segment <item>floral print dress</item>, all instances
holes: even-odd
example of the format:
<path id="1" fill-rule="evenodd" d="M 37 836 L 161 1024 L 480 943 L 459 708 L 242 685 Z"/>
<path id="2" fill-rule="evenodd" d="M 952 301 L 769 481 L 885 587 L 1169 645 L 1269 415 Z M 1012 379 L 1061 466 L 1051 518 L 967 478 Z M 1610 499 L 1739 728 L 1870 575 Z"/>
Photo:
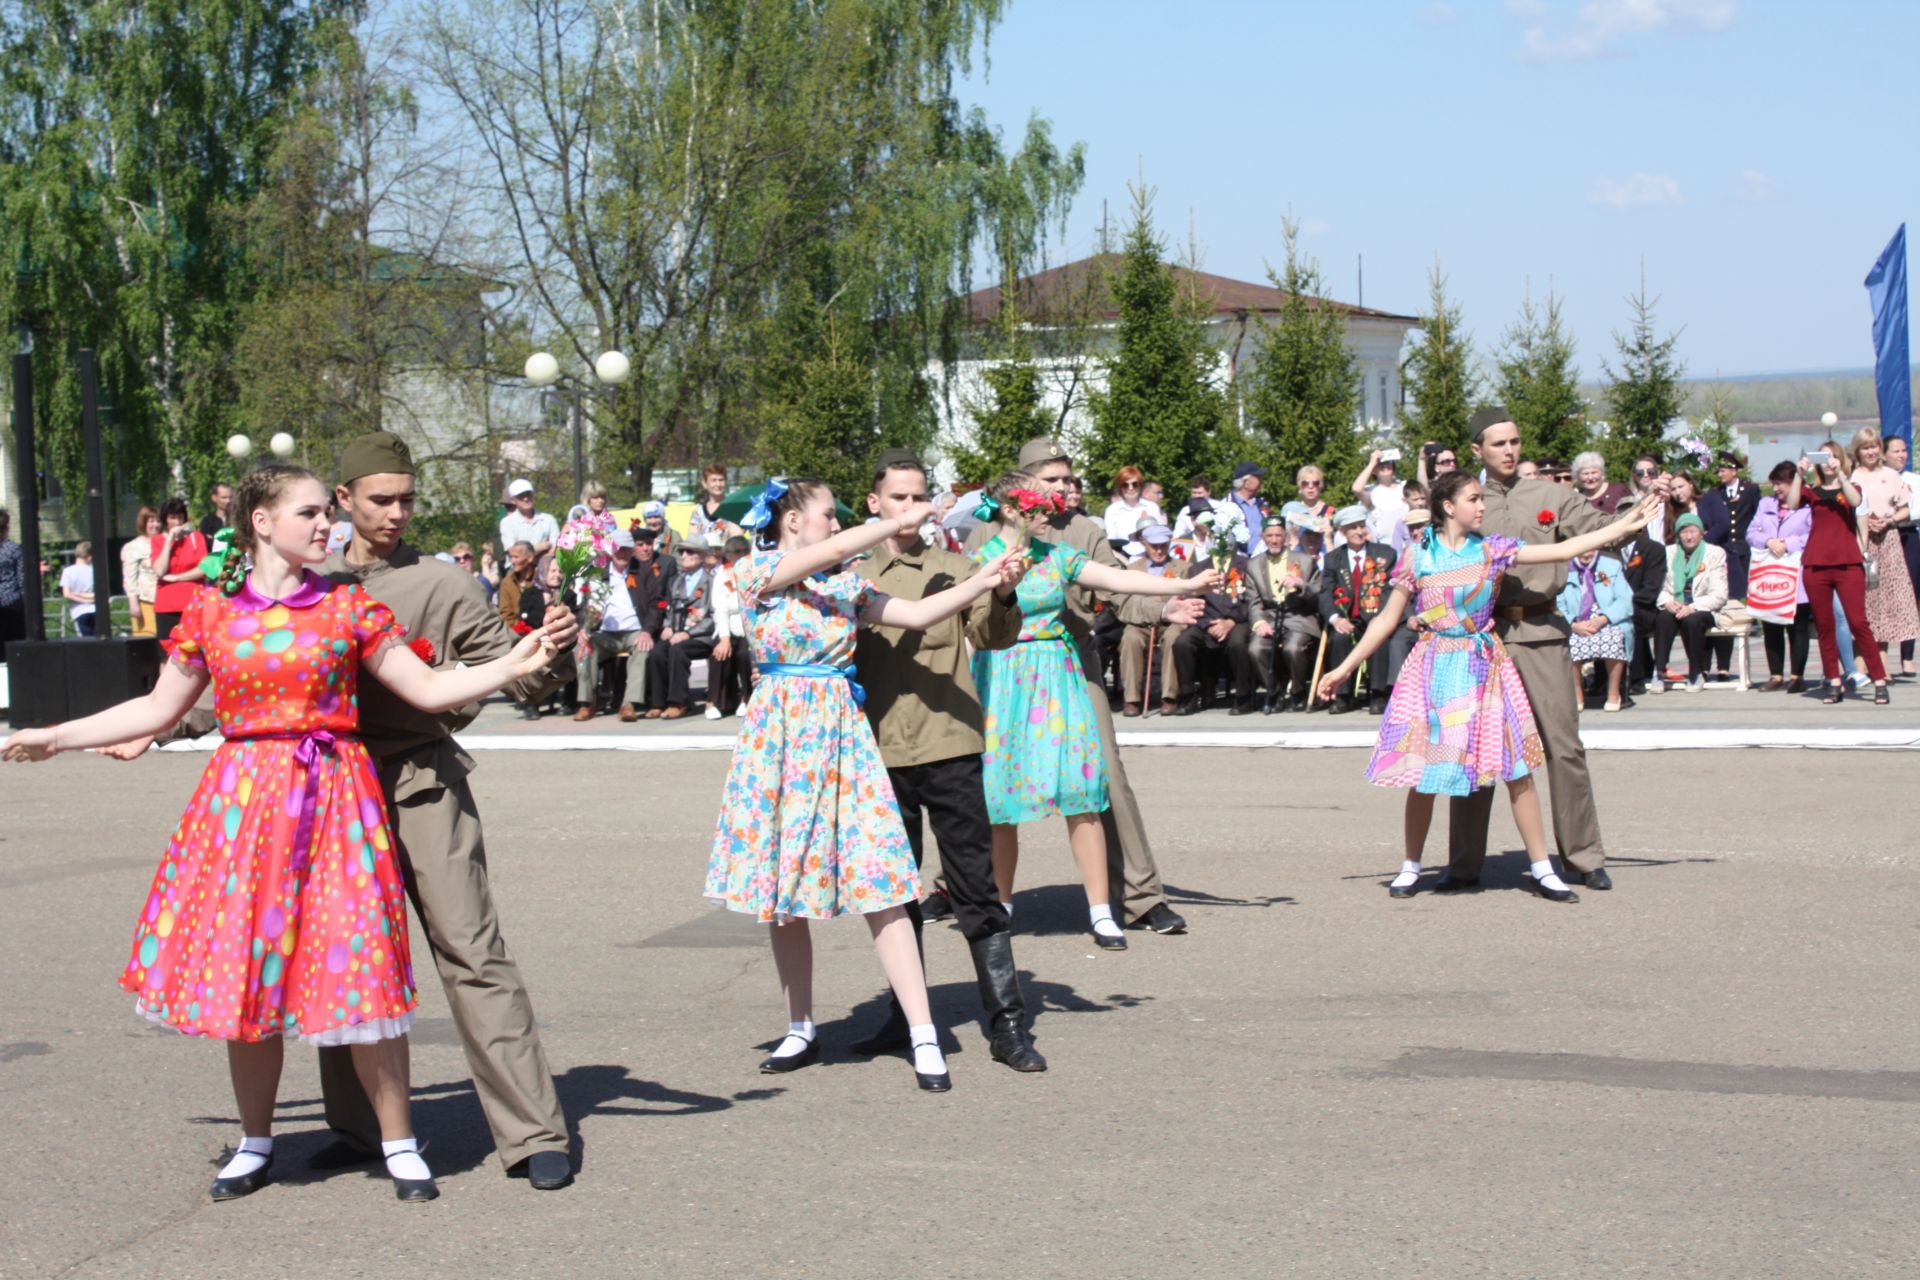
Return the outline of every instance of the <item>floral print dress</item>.
<path id="1" fill-rule="evenodd" d="M 188 1034 L 252 1042 L 282 1034 L 324 1045 L 368 1042 L 406 1034 L 416 1002 L 401 877 L 376 771 L 358 738 L 357 673 L 361 661 L 403 634 L 390 612 L 357 585 L 335 586 L 309 573 L 291 596 L 274 601 L 246 585 L 233 597 L 203 586 L 189 603 L 167 647 L 173 661 L 210 675 L 224 741 L 213 755 L 172 837 L 137 922 L 130 958 L 119 980 L 142 1014 Z"/>
<path id="2" fill-rule="evenodd" d="M 985 712 L 984 780 L 989 820 L 996 825 L 1015 824 L 1055 816 L 1100 813 L 1108 807 L 1107 775 L 1098 726 L 1075 644 L 1062 623 L 1067 587 L 1077 580 L 1088 559 L 1085 553 L 1065 545 L 1034 542 L 1031 554 L 1038 556 L 1016 589 L 1024 623 L 1017 643 L 1010 649 L 976 652 L 972 670 Z M 996 537 L 974 552 L 975 561 L 984 564 L 1006 553 L 1005 539 Z"/>
<path id="3" fill-rule="evenodd" d="M 761 667 L 736 744 L 712 844 L 704 896 L 767 923 L 871 913 L 910 902 L 919 895 L 920 880 L 896 800 L 851 672 L 861 612 L 886 596 L 855 573 L 822 574 L 773 592 L 764 591 L 784 553 L 762 550 L 734 565 L 752 652 Z"/>
<path id="4" fill-rule="evenodd" d="M 1430 794 L 1463 796 L 1481 788 L 1524 777 L 1545 763 L 1544 750 L 1522 680 L 1490 623 L 1500 577 L 1515 562 L 1521 543 L 1500 535 L 1469 535 L 1459 549 L 1448 549 L 1429 533 L 1416 540 L 1396 565 L 1392 586 L 1409 591 L 1418 638 L 1395 683 L 1367 769 L 1368 780 L 1380 786 L 1409 787 Z"/>

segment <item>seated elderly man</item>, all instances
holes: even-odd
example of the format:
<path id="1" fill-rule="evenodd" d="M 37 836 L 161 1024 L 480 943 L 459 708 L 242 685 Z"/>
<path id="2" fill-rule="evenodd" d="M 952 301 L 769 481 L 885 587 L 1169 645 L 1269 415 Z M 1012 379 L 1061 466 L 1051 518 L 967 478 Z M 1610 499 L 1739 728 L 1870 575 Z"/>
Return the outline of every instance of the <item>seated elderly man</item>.
<path id="1" fill-rule="evenodd" d="M 1295 701 L 1300 711 L 1306 707 L 1306 689 L 1322 631 L 1319 616 L 1320 572 L 1315 553 L 1297 548 L 1286 519 L 1271 515 L 1262 522 L 1261 548 L 1249 561 L 1247 572 L 1252 620 L 1248 657 L 1265 694 L 1263 712 L 1288 709 Z"/>
<path id="2" fill-rule="evenodd" d="M 1389 582 L 1396 557 L 1391 546 L 1369 540 L 1366 509 L 1356 504 L 1340 509 L 1334 522 L 1343 541 L 1324 557 L 1320 605 L 1321 617 L 1328 627 L 1326 665 L 1329 669 L 1343 662 L 1357 644 L 1361 634 L 1385 604 L 1389 591 Z M 1376 714 L 1384 709 L 1391 678 L 1388 670 L 1389 646 L 1380 647 L 1366 665 L 1370 696 Z M 1353 684 L 1333 699 L 1332 714 L 1342 714 L 1354 709 Z"/>
<path id="3" fill-rule="evenodd" d="M 1249 562 L 1236 548 L 1223 545 L 1225 583 L 1219 590 L 1206 594 L 1201 621 L 1180 631 L 1172 646 L 1174 663 L 1178 673 L 1181 714 L 1191 714 L 1211 704 L 1219 659 L 1227 661 L 1233 690 L 1232 715 L 1245 715 L 1254 710 L 1255 684 L 1249 650 L 1251 635 L 1251 601 L 1247 582 Z M 1187 576 L 1197 576 L 1218 565 L 1212 560 L 1213 537 L 1227 538 L 1225 531 L 1216 535 L 1211 521 L 1199 521 L 1194 534 L 1200 549 L 1189 566 Z"/>
<path id="4" fill-rule="evenodd" d="M 691 536 L 677 543 L 678 570 L 671 578 L 667 594 L 667 609 L 660 639 L 649 656 L 649 719 L 675 719 L 686 715 L 692 703 L 690 677 L 692 662 L 709 657 L 717 643 L 712 601 L 712 575 L 707 566 L 708 549 L 703 539 Z"/>
<path id="5" fill-rule="evenodd" d="M 1120 643 L 1120 664 L 1124 715 L 1132 717 L 1142 714 L 1151 641 L 1157 631 L 1158 650 L 1150 660 L 1158 670 L 1163 713 L 1171 714 L 1178 709 L 1179 681 L 1173 655 L 1173 643 L 1184 627 L 1177 625 L 1146 626 L 1130 624 L 1126 626 Z M 1136 535 L 1145 553 L 1131 562 L 1128 568 L 1158 576 L 1181 576 L 1187 567 L 1171 555 L 1172 531 L 1166 524 L 1154 523 L 1138 528 Z"/>
<path id="6" fill-rule="evenodd" d="M 622 528 L 613 534 L 614 550 L 605 602 L 597 626 L 591 631 L 587 653 L 578 678 L 576 721 L 587 721 L 595 716 L 601 661 L 624 654 L 628 657 L 624 695 L 617 714 L 622 722 L 637 721 L 646 705 L 646 683 L 650 654 L 663 628 L 666 592 L 670 579 L 654 556 L 652 532 L 643 528 L 638 535 Z"/>

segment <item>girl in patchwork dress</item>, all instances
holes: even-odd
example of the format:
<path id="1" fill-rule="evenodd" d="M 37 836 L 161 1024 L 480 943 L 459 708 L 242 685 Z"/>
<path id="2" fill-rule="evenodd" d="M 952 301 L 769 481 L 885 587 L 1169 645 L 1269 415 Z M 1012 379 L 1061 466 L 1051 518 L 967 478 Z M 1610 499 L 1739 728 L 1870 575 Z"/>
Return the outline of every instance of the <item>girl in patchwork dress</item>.
<path id="1" fill-rule="evenodd" d="M 1553 544 L 1527 545 L 1506 536 L 1480 534 L 1486 511 L 1481 486 L 1470 472 L 1456 471 L 1436 480 L 1430 495 L 1431 525 L 1398 560 L 1389 599 L 1352 653 L 1321 681 L 1321 697 L 1329 697 L 1395 632 L 1413 598 L 1418 637 L 1395 685 L 1366 774 L 1374 785 L 1409 788 L 1405 814 L 1405 862 L 1388 887 L 1393 898 L 1414 896 L 1436 795 L 1463 796 L 1504 781 L 1531 864 L 1530 888 L 1555 902 L 1578 901 L 1554 870 L 1545 843 L 1539 801 L 1530 773 L 1546 761 L 1526 690 L 1490 623 L 1501 576 L 1511 565 L 1564 561 L 1618 542 L 1645 525 L 1662 500 L 1652 496 L 1603 529 Z"/>
<path id="2" fill-rule="evenodd" d="M 819 1056 L 812 1014 L 812 956 L 809 921 L 849 914 L 865 916 L 884 970 L 910 1026 L 916 1079 L 926 1091 L 946 1091 L 951 1081 L 938 1043 L 913 928 L 904 906 L 918 897 L 919 879 L 899 810 L 854 678 L 853 656 L 859 622 L 921 631 L 955 615 L 988 591 L 1020 577 L 1019 557 L 996 557 L 968 581 L 915 602 L 893 599 L 841 565 L 904 529 L 918 528 L 933 511 L 929 503 L 841 532 L 831 491 L 817 480 L 771 480 L 742 522 L 757 532 L 759 550 L 733 566 L 758 676 L 728 772 L 705 885 L 706 897 L 766 923 L 789 1017 L 789 1031 L 760 1070 L 779 1074 L 805 1067 Z"/>
<path id="3" fill-rule="evenodd" d="M 1030 558 L 1031 567 L 1016 590 L 1024 621 L 1018 643 L 1010 649 L 976 652 L 972 669 L 985 712 L 984 782 L 992 831 L 994 873 L 1002 902 L 1010 912 L 1019 853 L 1018 823 L 1064 816 L 1073 857 L 1081 873 L 1095 942 L 1103 949 L 1126 950 L 1125 937 L 1111 910 L 1105 835 L 1099 816 L 1108 807 L 1107 772 L 1098 726 L 1075 644 L 1063 622 L 1067 588 L 1080 583 L 1102 592 L 1159 596 L 1199 596 L 1220 588 L 1222 576 L 1213 568 L 1193 577 L 1160 577 L 1099 564 L 1074 547 L 1038 540 L 1062 506 L 1058 496 L 1036 493 L 1031 476 L 1010 472 L 989 488 L 980 508 L 981 519 L 997 521 L 998 533 L 975 552 L 976 558 L 990 561 L 1011 554 Z"/>
<path id="4" fill-rule="evenodd" d="M 266 1183 L 272 1160 L 272 1122 L 285 1038 L 351 1047 L 354 1065 L 378 1115 L 389 1172 L 400 1200 L 429 1200 L 438 1193 L 413 1139 L 409 1113 L 408 1030 L 416 1002 L 402 883 L 377 775 L 358 737 L 356 680 L 363 665 L 405 701 L 430 712 L 454 709 L 548 665 L 553 651 L 537 631 L 499 660 L 474 668 L 432 670 L 406 646 L 391 613 L 356 585 L 337 587 L 305 570 L 325 558 L 330 492 L 303 468 L 272 463 L 247 474 L 237 486 L 235 524 L 203 564 L 209 581 L 186 607 L 167 647 L 171 657 L 150 694 L 65 725 L 15 732 L 0 751 L 8 761 L 33 760 L 152 735 L 177 722 L 211 680 L 224 741 L 214 754 L 166 849 L 137 923 L 130 959 L 119 979 L 143 1016 L 187 1034 L 224 1040 L 244 1139 L 212 1185 L 215 1200 L 243 1197 Z"/>

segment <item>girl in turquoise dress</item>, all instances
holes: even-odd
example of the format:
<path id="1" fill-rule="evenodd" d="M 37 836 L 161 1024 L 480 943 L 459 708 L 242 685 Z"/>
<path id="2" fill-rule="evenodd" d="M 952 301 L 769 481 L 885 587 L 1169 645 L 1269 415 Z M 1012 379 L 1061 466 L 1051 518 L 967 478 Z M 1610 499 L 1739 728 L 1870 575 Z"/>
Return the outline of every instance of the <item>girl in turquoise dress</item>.
<path id="1" fill-rule="evenodd" d="M 854 678 L 853 655 L 860 622 L 922 631 L 955 615 L 992 588 L 1020 579 L 1019 557 L 997 556 L 966 582 L 918 601 L 895 600 L 840 566 L 905 528 L 917 528 L 932 512 L 924 502 L 900 515 L 840 531 L 831 490 L 817 480 L 771 480 L 743 522 L 757 532 L 759 549 L 734 567 L 758 676 L 732 759 L 711 850 L 705 896 L 766 923 L 789 1015 L 789 1032 L 760 1068 L 767 1073 L 791 1072 L 819 1056 L 812 1015 L 812 951 L 808 921 L 849 914 L 865 916 L 886 975 L 909 1022 L 917 1081 L 924 1090 L 945 1091 L 951 1084 L 933 1025 L 921 961 L 905 906 L 919 895 L 919 880 L 907 835 Z"/>
<path id="2" fill-rule="evenodd" d="M 1491 622 L 1501 576 L 1514 564 L 1562 562 L 1620 541 L 1645 525 L 1660 501 L 1652 497 L 1603 529 L 1555 543 L 1532 545 L 1499 535 L 1481 535 L 1485 511 L 1482 488 L 1470 472 L 1455 471 L 1435 482 L 1430 497 L 1433 524 L 1400 556 L 1388 601 L 1349 657 L 1321 679 L 1321 697 L 1329 697 L 1399 628 L 1410 599 L 1417 597 L 1417 640 L 1393 689 L 1366 775 L 1374 785 L 1409 788 L 1405 817 L 1405 862 L 1388 887 L 1393 898 L 1414 896 L 1435 795 L 1461 796 L 1506 782 L 1515 819 L 1528 851 L 1534 891 L 1556 902 L 1578 901 L 1554 870 L 1546 848 L 1538 797 L 1530 774 L 1546 760 L 1526 690 Z"/>
<path id="3" fill-rule="evenodd" d="M 1024 555 L 1032 564 L 1016 590 L 1024 621 L 1018 643 L 1008 649 L 975 653 L 972 668 L 985 712 L 984 778 L 989 818 L 993 825 L 993 861 L 998 892 L 1010 911 L 1019 852 L 1018 824 L 1059 815 L 1066 819 L 1071 850 L 1083 880 L 1095 942 L 1104 949 L 1123 950 L 1127 945 L 1110 905 L 1105 837 L 1099 816 L 1108 806 L 1106 761 L 1078 650 L 1063 621 L 1067 589 L 1077 583 L 1105 593 L 1163 596 L 1200 595 L 1217 588 L 1221 577 L 1214 569 L 1192 578 L 1162 577 L 1098 564 L 1077 548 L 1050 541 L 1052 516 L 1063 508 L 1057 496 L 1038 493 L 1030 476 L 1011 472 L 991 487 L 982 504 L 982 517 L 996 522 L 996 534 L 973 554 L 987 564 L 1011 554 Z"/>

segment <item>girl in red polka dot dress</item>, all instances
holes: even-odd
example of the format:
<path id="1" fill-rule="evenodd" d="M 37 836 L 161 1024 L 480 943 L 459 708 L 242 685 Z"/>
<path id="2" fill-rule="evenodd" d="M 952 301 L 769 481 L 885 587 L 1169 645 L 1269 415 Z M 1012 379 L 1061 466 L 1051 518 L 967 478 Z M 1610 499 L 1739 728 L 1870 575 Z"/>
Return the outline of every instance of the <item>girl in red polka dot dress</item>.
<path id="1" fill-rule="evenodd" d="M 432 670 L 407 645 L 390 612 L 356 585 L 336 586 L 306 570 L 326 555 L 328 494 L 316 475 L 302 468 L 275 463 L 250 472 L 238 486 L 232 542 L 208 559 L 208 578 L 166 644 L 170 659 L 151 694 L 66 725 L 17 731 L 3 745 L 6 760 L 34 760 L 156 733 L 179 720 L 211 680 L 224 741 L 210 762 L 174 833 L 139 915 L 130 960 L 119 978 L 143 1016 L 185 1033 L 225 1040 L 244 1141 L 212 1185 L 214 1199 L 234 1199 L 264 1186 L 271 1166 L 271 1125 L 285 1038 L 352 1047 L 355 1066 L 380 1118 L 388 1167 L 401 1200 L 431 1200 L 438 1192 L 411 1136 L 407 1037 L 416 1000 L 402 884 L 376 771 L 358 738 L 356 680 L 363 665 L 400 697 L 429 712 L 459 707 L 546 666 L 553 654 L 543 631 L 527 636 L 508 656 L 476 668 Z"/>

